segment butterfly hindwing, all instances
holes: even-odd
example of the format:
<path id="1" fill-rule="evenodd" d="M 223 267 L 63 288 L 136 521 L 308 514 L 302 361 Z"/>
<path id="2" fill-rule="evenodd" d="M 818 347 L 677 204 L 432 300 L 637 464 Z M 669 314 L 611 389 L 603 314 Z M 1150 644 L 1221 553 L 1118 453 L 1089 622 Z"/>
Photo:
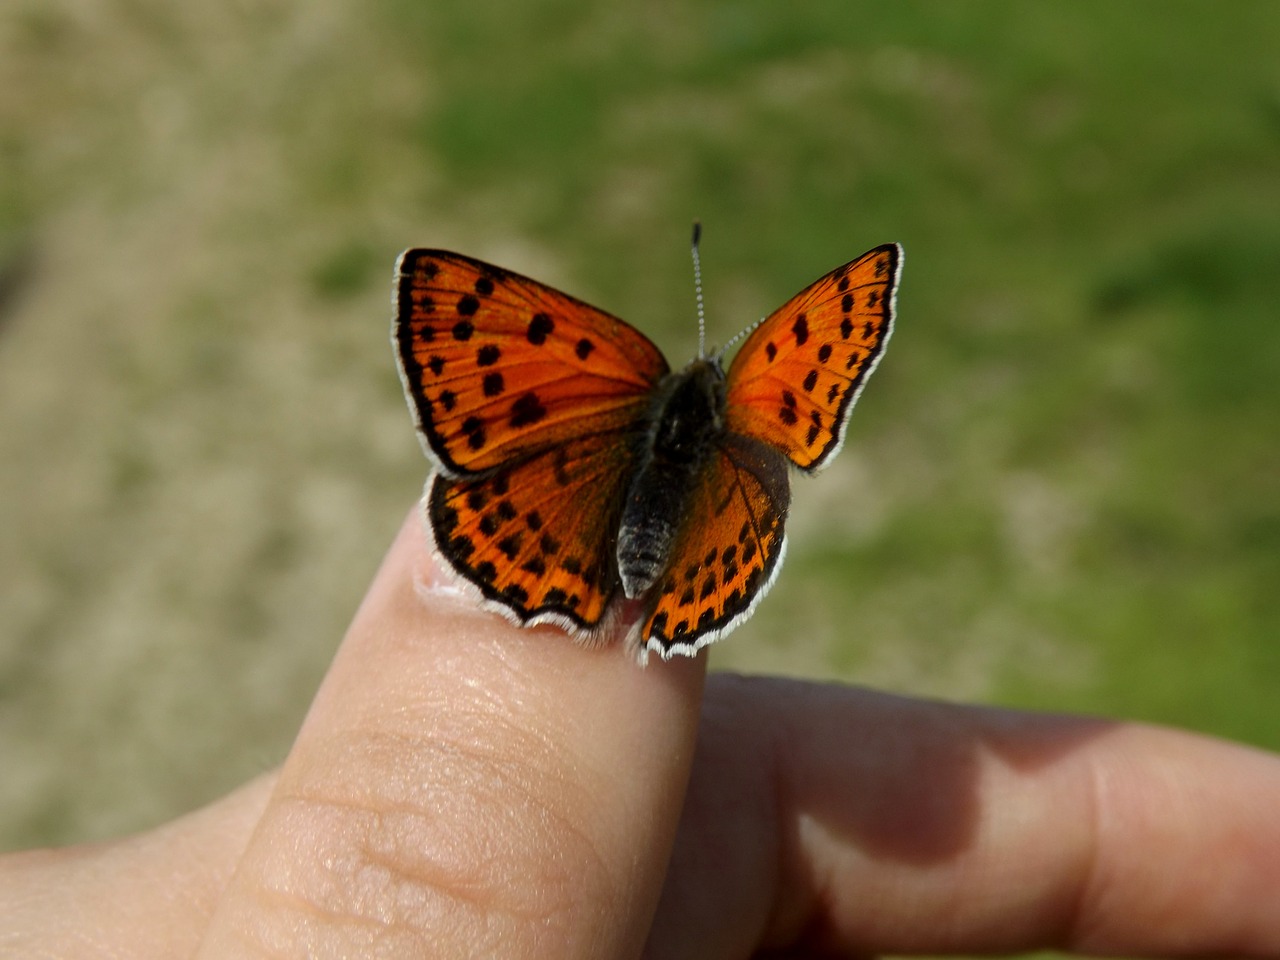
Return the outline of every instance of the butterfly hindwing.
<path id="1" fill-rule="evenodd" d="M 615 433 L 602 433 L 569 441 L 484 477 L 449 478 L 437 471 L 429 483 L 425 507 L 439 549 L 448 561 L 487 598 L 522 623 L 554 622 L 585 636 L 599 623 L 619 583 L 613 554 L 626 483 L 632 471 L 633 447 Z"/>
<path id="2" fill-rule="evenodd" d="M 441 470 L 454 477 L 474 474 L 514 462 L 529 453 L 633 422 L 646 409 L 649 393 L 669 368 L 660 351 L 645 336 L 617 318 L 526 277 L 461 255 L 439 250 L 411 249 L 402 254 L 397 264 L 396 313 L 392 336 L 404 384 L 426 448 Z"/>
<path id="3" fill-rule="evenodd" d="M 694 483 L 664 577 L 656 585 L 640 633 L 641 643 L 666 658 L 675 653 L 690 654 L 726 633 L 748 615 L 773 582 L 785 551 L 784 525 L 789 502 L 789 483 L 786 460 L 776 451 L 755 440 L 729 434 L 714 448 Z"/>
<path id="4" fill-rule="evenodd" d="M 764 320 L 748 337 L 731 364 L 728 374 L 726 421 L 730 430 L 762 441 L 783 452 L 800 469 L 816 473 L 841 447 L 849 413 L 865 382 L 879 360 L 892 331 L 902 252 L 898 244 L 886 244 L 874 249 L 816 281 Z"/>

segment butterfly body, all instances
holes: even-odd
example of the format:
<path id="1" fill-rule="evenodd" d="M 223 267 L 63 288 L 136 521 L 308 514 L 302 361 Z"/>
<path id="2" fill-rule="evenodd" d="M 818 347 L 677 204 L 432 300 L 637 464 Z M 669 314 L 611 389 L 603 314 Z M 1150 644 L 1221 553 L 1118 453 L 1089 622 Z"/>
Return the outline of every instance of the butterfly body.
<path id="1" fill-rule="evenodd" d="M 554 623 L 589 641 L 609 632 L 626 599 L 636 602 L 640 615 L 627 638 L 642 653 L 691 654 L 745 620 L 776 577 L 784 554 L 790 466 L 816 473 L 840 447 L 850 410 L 891 333 L 901 249 L 890 243 L 844 265 L 811 285 L 754 328 L 726 371 L 719 356 L 697 358 L 675 373 L 645 335 L 617 318 L 519 274 L 443 250 L 409 250 L 398 261 L 393 339 L 402 379 L 426 452 L 434 465 L 423 501 L 428 527 L 442 556 L 488 606 L 523 624 Z"/>
<path id="2" fill-rule="evenodd" d="M 630 599 L 637 599 L 647 592 L 667 566 L 671 547 L 687 509 L 688 497 L 713 450 L 724 436 L 725 375 L 718 362 L 699 358 L 691 362 L 684 370 L 668 374 L 658 385 L 637 454 L 634 477 L 630 482 L 618 531 L 617 562 L 624 593 Z"/>

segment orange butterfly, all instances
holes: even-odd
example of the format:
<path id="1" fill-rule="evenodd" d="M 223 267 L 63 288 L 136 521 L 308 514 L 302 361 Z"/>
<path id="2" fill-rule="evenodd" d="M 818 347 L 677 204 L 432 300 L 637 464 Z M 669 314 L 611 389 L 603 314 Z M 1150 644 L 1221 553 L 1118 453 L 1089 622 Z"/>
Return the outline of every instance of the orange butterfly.
<path id="1" fill-rule="evenodd" d="M 891 335 L 902 253 L 898 244 L 883 244 L 809 286 L 753 328 L 725 373 L 720 356 L 699 356 L 674 374 L 653 342 L 620 319 L 533 280 L 460 254 L 413 248 L 399 257 L 392 337 L 407 397 L 426 453 L 433 463 L 423 502 L 434 543 L 452 568 L 480 591 L 481 603 L 522 624 L 555 623 L 582 640 L 607 634 L 625 609 L 638 616 L 627 640 L 643 661 L 649 652 L 690 655 L 741 624 L 773 583 L 785 552 L 784 524 L 789 504 L 788 463 L 815 474 L 841 447 L 849 413 Z"/>

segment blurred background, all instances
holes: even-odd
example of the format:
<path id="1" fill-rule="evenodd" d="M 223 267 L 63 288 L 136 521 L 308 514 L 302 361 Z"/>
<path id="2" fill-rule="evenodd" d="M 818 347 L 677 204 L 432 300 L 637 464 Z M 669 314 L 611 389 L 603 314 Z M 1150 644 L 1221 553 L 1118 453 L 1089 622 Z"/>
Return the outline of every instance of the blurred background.
<path id="1" fill-rule="evenodd" d="M 914 694 L 1173 723 L 1278 749 L 1280 728 L 1280 6 L 1265 2 L 865 3 L 831 0 L 783 8 L 766 0 L 650 4 L 272 0 L 179 5 L 158 0 L 3 0 L 0 35 L 0 842 L 5 847 L 90 840 L 144 827 L 209 800 L 280 759 L 373 571 L 427 473 L 387 346 L 393 259 L 407 245 L 450 247 L 539 278 L 630 320 L 681 365 L 697 348 L 688 226 L 701 217 L 710 339 L 721 342 L 836 265 L 888 239 L 906 245 L 898 332 L 852 419 L 846 449 L 818 479 L 796 478 L 787 570 L 753 619 L 712 653 L 714 667 L 841 679 Z"/>

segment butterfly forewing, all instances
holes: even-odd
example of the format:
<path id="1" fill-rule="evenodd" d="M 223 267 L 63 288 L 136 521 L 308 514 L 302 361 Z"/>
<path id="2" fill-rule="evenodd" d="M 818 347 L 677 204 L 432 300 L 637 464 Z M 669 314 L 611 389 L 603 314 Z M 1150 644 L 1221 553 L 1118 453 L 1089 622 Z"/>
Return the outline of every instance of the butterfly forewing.
<path id="1" fill-rule="evenodd" d="M 841 446 L 849 413 L 866 380 L 878 362 L 892 330 L 902 251 L 896 243 L 876 248 L 816 281 L 764 320 L 746 340 L 729 368 L 726 419 L 730 430 L 765 442 L 783 452 L 797 467 L 812 473 L 821 467 Z"/>
<path id="2" fill-rule="evenodd" d="M 514 463 L 522 457 L 587 435 L 627 426 L 643 416 L 651 389 L 669 369 L 660 351 L 643 335 L 617 318 L 526 277 L 458 254 L 436 250 L 413 249 L 402 254 L 397 267 L 397 312 L 392 333 L 402 377 L 426 447 L 445 473 L 459 477 Z"/>
<path id="3" fill-rule="evenodd" d="M 430 484 L 426 510 L 441 553 L 487 597 L 522 621 L 552 621 L 587 632 L 600 621 L 619 581 L 612 555 L 626 484 L 633 470 L 633 448 L 616 435 L 606 432 L 570 441 L 485 477 L 450 478 L 437 473 Z"/>

